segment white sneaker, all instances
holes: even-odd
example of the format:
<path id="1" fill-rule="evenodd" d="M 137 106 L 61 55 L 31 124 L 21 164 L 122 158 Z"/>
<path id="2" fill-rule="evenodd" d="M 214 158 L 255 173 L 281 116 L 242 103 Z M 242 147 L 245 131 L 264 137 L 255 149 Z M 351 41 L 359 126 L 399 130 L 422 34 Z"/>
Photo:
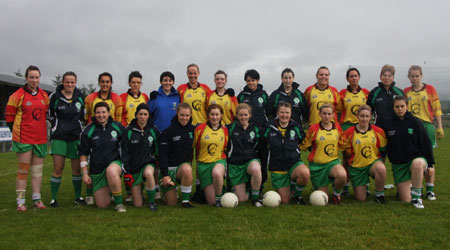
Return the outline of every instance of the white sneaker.
<path id="1" fill-rule="evenodd" d="M 422 199 L 414 199 L 410 201 L 412 202 L 410 203 L 414 206 L 413 207 L 420 209 L 423 209 L 424 207 L 423 202 L 422 204 Z"/>
<path id="2" fill-rule="evenodd" d="M 94 197 L 92 196 L 87 196 L 85 199 L 87 205 L 94 205 Z"/>
<path id="3" fill-rule="evenodd" d="M 123 213 L 121 212 L 126 212 L 126 209 L 124 205 L 123 204 L 119 204 L 115 206 L 115 210 L 118 212 Z"/>
<path id="4" fill-rule="evenodd" d="M 431 201 L 436 200 L 436 196 L 434 192 L 429 191 L 426 195 L 427 199 Z"/>

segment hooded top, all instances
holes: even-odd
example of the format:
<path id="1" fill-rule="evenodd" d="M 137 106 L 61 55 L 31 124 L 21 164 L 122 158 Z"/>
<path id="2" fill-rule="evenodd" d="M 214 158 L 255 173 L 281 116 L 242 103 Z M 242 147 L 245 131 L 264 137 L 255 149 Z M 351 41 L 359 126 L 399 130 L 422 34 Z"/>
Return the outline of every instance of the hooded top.
<path id="1" fill-rule="evenodd" d="M 177 106 L 180 102 L 180 98 L 178 93 L 173 86 L 171 89 L 171 91 L 168 96 L 164 92 L 161 85 L 157 91 L 153 91 L 150 95 L 150 99 L 148 102 L 150 109 L 150 118 L 156 127 L 161 131 L 165 130 L 171 123 L 172 117 L 176 115 L 176 110 Z"/>
<path id="2" fill-rule="evenodd" d="M 50 97 L 50 101 L 49 114 L 51 125 L 51 139 L 55 139 L 68 141 L 72 141 L 79 140 L 82 129 L 82 121 L 84 117 L 84 100 L 81 92 L 75 87 L 71 100 L 67 99 L 62 92 L 64 85 L 59 85 L 54 93 Z"/>
<path id="3" fill-rule="evenodd" d="M 404 95 L 403 91 L 395 86 L 395 82 L 392 83 L 388 90 L 385 89 L 383 83 L 379 82 L 377 87 L 371 90 L 368 97 L 367 104 L 371 107 L 374 114 L 376 118 L 374 124 L 384 129 L 389 121 L 395 116 L 393 109 L 393 100 L 396 95 Z"/>

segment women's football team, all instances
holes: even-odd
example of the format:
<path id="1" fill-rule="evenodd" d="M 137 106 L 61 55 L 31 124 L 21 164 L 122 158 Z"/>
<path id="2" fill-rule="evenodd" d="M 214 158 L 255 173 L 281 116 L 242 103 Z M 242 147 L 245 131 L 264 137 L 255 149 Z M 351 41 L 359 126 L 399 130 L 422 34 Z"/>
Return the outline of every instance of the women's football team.
<path id="1" fill-rule="evenodd" d="M 130 89 L 121 95 L 112 92 L 113 76 L 107 72 L 100 74 L 98 80 L 100 89 L 84 98 L 76 85 L 78 76 L 73 72 L 66 72 L 62 78 L 62 83 L 50 97 L 40 87 L 40 68 L 30 65 L 25 72 L 26 83 L 9 97 L 5 117 L 13 136 L 13 150 L 17 155 L 18 167 L 16 179 L 17 211 L 25 212 L 27 208 L 25 201 L 28 171 L 31 175 L 33 206 L 40 210 L 46 208 L 41 199 L 41 187 L 44 159 L 47 154 L 47 113 L 51 126 L 51 140 L 50 153 L 53 159 L 53 171 L 50 180 L 51 208 L 59 207 L 58 194 L 62 179 L 66 157 L 71 162 L 75 204 L 107 207 L 113 201 L 118 212 L 126 212 L 122 196 L 122 181 L 126 184 L 127 199 L 137 207 L 143 206 L 146 198 L 150 211 L 158 210 L 155 200 L 162 197 L 166 205 L 177 205 L 180 188 L 182 208 L 194 208 L 191 198 L 193 177 L 192 165 L 196 164 L 196 200 L 219 207 L 222 194 L 228 190 L 236 194 L 241 203 L 250 199 L 255 207 L 263 207 L 261 196 L 269 171 L 273 188 L 280 194 L 282 204 L 306 205 L 302 193 L 310 180 L 313 190 L 321 190 L 328 193 L 330 182 L 332 186 L 331 202 L 336 205 L 340 204 L 342 195 L 348 195 L 349 182 L 353 187 L 356 200 L 366 201 L 371 176 L 375 181 L 375 203 L 386 204 L 384 192 L 387 175 L 385 160 L 387 155 L 392 165 L 392 172 L 399 200 L 410 203 L 416 208 L 424 208 L 422 200 L 423 195 L 429 200 L 435 200 L 434 185 L 435 174 L 433 150 L 437 145 L 436 140 L 445 137 L 441 119 L 442 113 L 438 94 L 433 86 L 422 82 L 422 68 L 416 65 L 411 66 L 407 74 L 412 84 L 403 91 L 394 85 L 395 67 L 386 64 L 381 69 L 379 85 L 370 91 L 360 86 L 360 71 L 355 68 L 348 69 L 346 76 L 349 85 L 340 92 L 329 84 L 330 72 L 324 65 L 316 71 L 317 82 L 301 92 L 299 83 L 294 81 L 294 72 L 288 68 L 282 70 L 280 87 L 269 96 L 263 89 L 258 71 L 251 69 L 244 74 L 246 86 L 236 97 L 233 89 L 226 88 L 227 74 L 221 69 L 214 74 L 215 90 L 198 81 L 200 71 L 198 65 L 190 64 L 187 68 L 188 82 L 174 89 L 175 76 L 170 72 L 163 72 L 160 77 L 161 87 L 148 96 L 140 91 L 143 77 L 138 71 L 131 72 L 128 81 Z M 301 159 L 301 151 L 310 151 L 305 164 Z M 82 182 L 86 185 L 86 200 L 81 196 Z M 423 178 L 426 188 L 422 196 Z M 342 151 L 342 162 L 338 152 Z"/>

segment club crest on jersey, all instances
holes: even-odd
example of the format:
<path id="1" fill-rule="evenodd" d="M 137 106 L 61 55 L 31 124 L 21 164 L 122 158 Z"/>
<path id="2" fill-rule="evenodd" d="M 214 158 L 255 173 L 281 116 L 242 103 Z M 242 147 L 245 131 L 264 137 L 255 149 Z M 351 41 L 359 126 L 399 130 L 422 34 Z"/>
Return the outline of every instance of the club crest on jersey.
<path id="1" fill-rule="evenodd" d="M 349 98 L 345 101 L 348 103 L 350 103 L 351 102 L 351 98 Z"/>
<path id="2" fill-rule="evenodd" d="M 41 100 L 41 103 L 44 104 L 44 100 Z"/>
<path id="3" fill-rule="evenodd" d="M 317 97 L 317 95 L 315 93 L 312 97 L 312 99 L 316 99 Z"/>
<path id="4" fill-rule="evenodd" d="M 295 97 L 293 101 L 294 101 L 294 104 L 299 104 L 300 100 L 298 97 Z"/>
<path id="5" fill-rule="evenodd" d="M 355 143 L 358 145 L 362 143 L 361 142 L 358 138 Z"/>
<path id="6" fill-rule="evenodd" d="M 153 144 L 153 140 L 154 140 L 152 136 L 149 136 L 148 139 L 150 146 Z"/>
<path id="7" fill-rule="evenodd" d="M 411 134 L 412 136 L 413 132 L 413 128 L 408 128 L 408 134 Z"/>
<path id="8" fill-rule="evenodd" d="M 192 96 L 193 95 L 189 94 L 188 93 L 187 98 L 191 98 Z"/>
<path id="9" fill-rule="evenodd" d="M 189 138 L 192 139 L 193 139 L 193 132 L 189 132 L 188 135 L 189 133 Z"/>
<path id="10" fill-rule="evenodd" d="M 251 140 L 253 140 L 255 138 L 255 134 L 254 131 L 251 131 L 249 135 Z"/>
<path id="11" fill-rule="evenodd" d="M 31 106 L 33 104 L 29 101 L 26 101 L 28 102 L 24 105 L 28 106 Z"/>
<path id="12" fill-rule="evenodd" d="M 114 140 L 117 139 L 117 132 L 115 131 L 111 131 L 111 135 Z"/>
<path id="13" fill-rule="evenodd" d="M 262 97 L 259 97 L 258 100 L 258 101 L 261 105 L 264 101 Z"/>
<path id="14" fill-rule="evenodd" d="M 325 139 L 324 135 L 323 137 L 322 135 L 319 139 L 320 141 L 324 141 Z"/>
<path id="15" fill-rule="evenodd" d="M 75 105 L 77 109 L 78 113 L 80 111 L 81 107 L 81 103 L 77 102 Z"/>
<path id="16" fill-rule="evenodd" d="M 133 103 L 130 103 L 129 106 L 131 108 L 133 108 L 134 107 Z"/>
<path id="17" fill-rule="evenodd" d="M 293 139 L 295 138 L 295 131 L 291 130 L 290 133 L 290 138 Z"/>
<path id="18" fill-rule="evenodd" d="M 210 139 L 210 138 L 207 134 L 204 139 L 206 140 Z"/>
<path id="19" fill-rule="evenodd" d="M 328 99 L 331 99 L 332 98 L 331 94 L 328 94 Z"/>
<path id="20" fill-rule="evenodd" d="M 212 104 L 216 104 L 216 102 L 214 100 L 210 103 Z"/>

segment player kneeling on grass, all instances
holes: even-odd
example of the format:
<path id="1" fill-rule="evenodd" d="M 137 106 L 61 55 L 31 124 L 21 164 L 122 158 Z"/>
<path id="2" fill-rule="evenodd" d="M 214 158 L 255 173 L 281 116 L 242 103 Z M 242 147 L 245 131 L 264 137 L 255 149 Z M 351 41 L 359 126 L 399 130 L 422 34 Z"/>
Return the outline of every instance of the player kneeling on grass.
<path id="1" fill-rule="evenodd" d="M 160 139 L 159 165 L 160 169 L 160 184 L 161 190 L 164 194 L 164 199 L 167 205 L 177 205 L 177 194 L 176 185 L 181 185 L 181 192 L 182 206 L 185 208 L 192 208 L 194 207 L 190 201 L 190 197 L 192 189 L 192 169 L 191 164 L 193 156 L 193 143 L 195 126 L 192 125 L 192 109 L 190 105 L 186 103 L 182 103 L 177 106 L 176 114 L 171 121 L 171 125 L 162 132 Z"/>
<path id="2" fill-rule="evenodd" d="M 157 206 L 155 202 L 155 196 L 156 192 L 154 174 L 156 163 L 156 159 L 158 152 L 158 139 L 160 132 L 149 120 L 150 114 L 149 105 L 142 103 L 136 107 L 135 117 L 126 128 L 122 137 L 121 147 L 122 151 L 122 159 L 125 169 L 124 181 L 127 186 L 131 188 L 133 204 L 137 207 L 143 206 L 143 201 L 141 185 L 145 180 L 145 187 L 147 192 L 150 211 L 157 211 Z"/>
<path id="3" fill-rule="evenodd" d="M 302 193 L 310 177 L 310 173 L 306 165 L 300 159 L 300 151 L 299 147 L 305 137 L 305 135 L 299 124 L 293 120 L 291 120 L 292 108 L 291 104 L 284 102 L 279 102 L 277 109 L 277 118 L 268 122 L 267 126 L 264 130 L 264 137 L 268 145 L 270 158 L 269 166 L 273 186 L 281 196 L 281 202 L 285 204 L 289 203 L 291 191 L 291 181 L 296 182 L 293 186 L 294 196 L 294 201 L 299 205 L 306 205 L 302 197 Z"/>
<path id="4" fill-rule="evenodd" d="M 260 195 L 260 187 L 262 178 L 260 161 L 258 158 L 258 152 L 257 148 L 259 144 L 260 134 L 258 127 L 249 123 L 252 113 L 252 109 L 248 104 L 242 103 L 236 107 L 237 120 L 227 126 L 229 132 L 228 155 L 228 172 L 231 184 L 235 190 L 235 194 L 238 196 L 239 202 L 243 202 L 247 201 L 249 197 L 245 189 L 246 184 L 250 179 L 251 189 L 251 196 L 253 205 L 257 207 L 262 207 L 262 202 L 259 197 Z"/>
<path id="5" fill-rule="evenodd" d="M 340 148 L 345 149 L 350 151 L 350 157 L 348 161 L 349 166 L 349 174 L 355 193 L 355 198 L 360 201 L 366 201 L 366 186 L 370 181 L 369 176 L 375 179 L 375 202 L 382 204 L 386 203 L 384 196 L 384 187 L 386 180 L 386 168 L 381 159 L 380 151 L 384 151 L 387 143 L 387 140 L 384 131 L 380 128 L 370 123 L 372 115 L 370 106 L 364 104 L 358 109 L 357 114 L 358 123 L 348 128 L 340 139 L 339 144 Z"/>
<path id="6" fill-rule="evenodd" d="M 338 157 L 338 141 L 342 134 L 342 130 L 339 124 L 333 122 L 334 114 L 334 109 L 332 105 L 325 103 L 319 108 L 320 122 L 311 126 L 307 132 L 306 137 L 301 146 L 301 150 L 305 150 L 312 147 L 311 152 L 308 156 L 308 159 L 310 163 L 309 167 L 311 175 L 311 180 L 313 187 L 322 191 L 328 193 L 328 186 L 332 181 L 333 185 L 333 195 L 332 202 L 336 205 L 340 204 L 342 190 L 347 178 L 345 170 Z"/>
<path id="7" fill-rule="evenodd" d="M 80 165 L 82 172 L 83 183 L 93 186 L 94 197 L 97 207 L 102 208 L 109 206 L 111 199 L 110 193 L 112 193 L 116 205 L 115 209 L 119 212 L 126 212 L 126 208 L 123 204 L 122 198 L 121 169 L 120 146 L 121 136 L 124 130 L 123 126 L 118 122 L 114 121 L 110 115 L 110 109 L 108 104 L 104 102 L 99 102 L 94 107 L 94 116 L 91 123 L 84 129 L 81 135 L 81 141 L 79 146 L 80 160 Z M 89 155 L 90 157 L 89 172 L 87 169 Z"/>
<path id="8" fill-rule="evenodd" d="M 226 149 L 228 138 L 228 129 L 220 124 L 223 113 L 222 107 L 216 104 L 212 104 L 208 108 L 207 112 L 208 122 L 200 125 L 195 129 L 194 140 L 193 144 L 196 149 L 197 165 L 201 187 L 204 191 L 205 197 L 208 204 L 220 207 L 220 199 L 222 195 L 222 190 L 224 181 L 226 161 L 225 149 Z"/>
<path id="9" fill-rule="evenodd" d="M 424 208 L 421 197 L 422 184 L 424 172 L 427 171 L 428 164 L 431 166 L 435 163 L 432 148 L 431 142 L 428 136 L 427 132 L 420 119 L 413 116 L 408 110 L 408 105 L 407 98 L 403 96 L 396 96 L 394 99 L 394 110 L 395 116 L 388 125 L 386 131 L 388 140 L 387 149 L 387 154 L 392 165 L 394 181 L 397 186 L 399 197 L 401 201 L 410 202 L 416 208 Z"/>

